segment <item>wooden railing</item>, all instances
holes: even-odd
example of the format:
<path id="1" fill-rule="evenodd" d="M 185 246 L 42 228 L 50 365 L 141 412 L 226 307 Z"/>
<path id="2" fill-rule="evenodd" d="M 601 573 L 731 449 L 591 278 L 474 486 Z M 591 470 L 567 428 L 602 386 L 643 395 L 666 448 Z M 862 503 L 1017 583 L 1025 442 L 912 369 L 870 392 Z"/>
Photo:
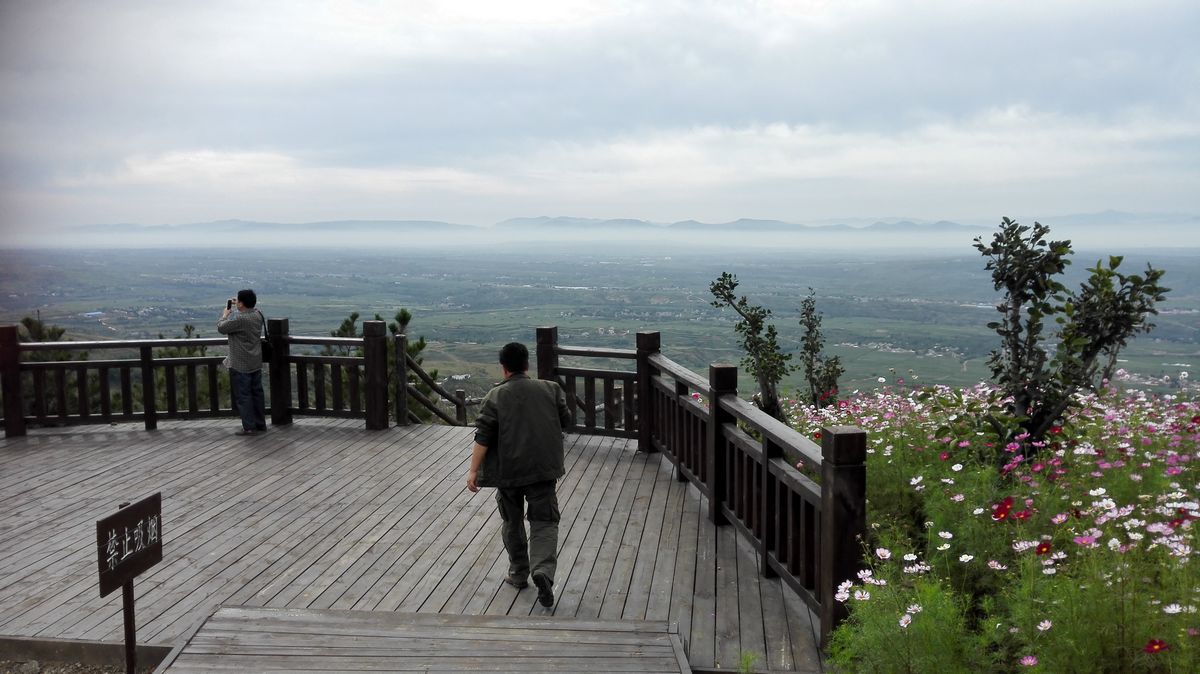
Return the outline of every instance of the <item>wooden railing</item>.
<path id="1" fill-rule="evenodd" d="M 638 332 L 636 350 L 569 348 L 558 344 L 556 327 L 537 329 L 538 378 L 556 380 L 565 387 L 569 403 L 585 409 L 583 424 L 577 420 L 573 432 L 637 437 L 639 452 L 662 452 L 675 466 L 677 479 L 691 482 L 706 499 L 711 522 L 731 525 L 757 548 L 761 574 L 780 577 L 819 615 L 822 642 L 845 616 L 844 605 L 833 599 L 839 582 L 854 578 L 863 564 L 861 546 L 865 536 L 865 432 L 853 427 L 822 428 L 820 446 L 737 396 L 737 367 L 712 364 L 707 380 L 662 355 L 659 332 Z M 614 371 L 559 366 L 559 356 L 604 359 L 633 359 L 636 363 L 636 372 Z M 621 405 L 610 404 L 609 394 L 618 380 L 624 393 Z M 806 466 L 820 481 L 810 478 L 785 458 L 791 456 Z M 622 429 L 612 427 L 619 409 L 624 421 Z M 595 391 L 600 383 L 606 393 L 597 405 Z M 598 410 L 604 414 L 603 426 L 589 413 Z M 576 386 L 583 385 L 582 403 Z"/>
<path id="2" fill-rule="evenodd" d="M 190 419 L 237 416 L 226 385 L 227 375 L 220 370 L 224 355 L 165 357 L 155 353 L 162 348 L 201 349 L 226 347 L 226 338 L 127 340 L 71 342 L 20 342 L 15 326 L 0 326 L 0 395 L 3 399 L 3 424 L 6 436 L 24 436 L 27 426 L 106 424 L 116 422 L 143 422 L 147 431 L 157 428 L 158 419 Z M 408 356 L 390 373 L 385 324 L 381 321 L 365 321 L 361 338 L 290 336 L 287 319 L 269 319 L 267 340 L 273 355 L 264 363 L 267 410 L 274 425 L 291 423 L 295 415 L 363 419 L 368 430 L 388 428 L 389 380 L 407 383 L 394 389 L 398 421 L 402 426 L 419 417 L 409 412 L 408 399 L 413 398 L 445 423 L 465 425 L 467 400 L 464 392 L 448 393 Z M 322 355 L 292 353 L 293 345 L 341 348 L 347 355 Z M 22 354 L 53 353 L 87 354 L 88 359 L 44 360 L 22 359 Z M 428 397 L 407 380 L 410 372 L 430 387 Z M 100 360 L 89 359 L 95 352 L 138 355 Z M 454 417 L 439 408 L 438 398 L 449 401 Z M 394 341 L 404 354 L 405 335 L 397 335 Z"/>
<path id="3" fill-rule="evenodd" d="M 712 364 L 706 380 L 661 354 L 659 332 L 638 332 L 635 350 L 560 346 L 556 327 L 537 329 L 537 371 L 539 378 L 558 381 L 564 388 L 574 420 L 572 432 L 636 438 L 639 452 L 662 452 L 675 466 L 678 479 L 690 482 L 706 498 L 711 521 L 732 526 L 756 547 L 762 574 L 782 577 L 819 615 L 823 640 L 844 616 L 844 606 L 832 598 L 838 583 L 854 578 L 862 563 L 862 542 L 865 532 L 865 433 L 853 427 L 822 428 L 820 446 L 737 397 L 737 368 Z M 225 346 L 224 338 L 98 342 L 18 343 L 16 327 L 0 327 L 0 380 L 6 436 L 23 435 L 27 424 L 55 425 L 142 421 L 153 430 L 159 418 L 182 419 L 235 415 L 219 385 L 221 356 L 166 358 L 153 354 L 156 348 Z M 386 332 L 383 321 L 365 321 L 361 338 L 289 336 L 287 319 L 270 319 L 267 338 L 274 352 L 267 366 L 271 423 L 289 424 L 295 415 L 363 418 L 368 429 L 387 428 L 389 384 L 392 380 L 397 424 L 422 421 L 417 405 L 447 424 L 465 425 L 468 401 L 462 391 L 448 392 L 407 356 L 405 335 L 394 336 L 395 364 L 389 378 Z M 121 350 L 138 353 L 138 358 L 23 362 L 21 352 Z M 291 354 L 293 345 L 340 347 L 353 356 Z M 562 364 L 562 358 L 634 364 L 634 369 L 605 369 Z M 800 461 L 819 482 L 797 469 L 785 456 Z M 452 402 L 454 417 L 439 407 L 438 398 Z M 429 390 L 428 396 L 409 380 L 410 373 Z M 159 406 L 159 372 L 166 404 Z"/>
<path id="4" fill-rule="evenodd" d="M 613 370 L 564 366 L 560 364 L 560 357 L 602 358 L 623 361 L 636 361 L 636 351 L 624 349 L 596 349 L 559 346 L 556 327 L 537 328 L 537 370 L 539 379 L 556 380 L 563 387 L 573 419 L 572 432 L 633 438 L 637 438 L 636 391 L 637 371 Z"/>

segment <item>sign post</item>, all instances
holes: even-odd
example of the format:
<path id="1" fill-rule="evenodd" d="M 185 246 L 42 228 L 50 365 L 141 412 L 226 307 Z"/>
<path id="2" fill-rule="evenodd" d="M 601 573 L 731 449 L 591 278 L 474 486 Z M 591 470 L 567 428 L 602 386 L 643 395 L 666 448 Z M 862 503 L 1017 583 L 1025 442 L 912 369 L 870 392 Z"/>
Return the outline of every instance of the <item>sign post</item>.
<path id="1" fill-rule="evenodd" d="M 136 625 L 135 621 L 133 579 L 162 560 L 161 493 L 156 493 L 136 503 L 121 505 L 117 512 L 96 522 L 100 596 L 104 597 L 121 587 L 123 593 L 123 607 L 126 649 L 126 674 L 134 674 L 136 666 Z"/>

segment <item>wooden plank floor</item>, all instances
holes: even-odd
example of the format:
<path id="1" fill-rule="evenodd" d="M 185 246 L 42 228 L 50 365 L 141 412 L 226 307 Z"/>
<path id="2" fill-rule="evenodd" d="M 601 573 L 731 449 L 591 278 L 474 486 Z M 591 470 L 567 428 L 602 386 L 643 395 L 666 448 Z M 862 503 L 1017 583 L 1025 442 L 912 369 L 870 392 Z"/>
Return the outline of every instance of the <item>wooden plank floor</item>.
<path id="1" fill-rule="evenodd" d="M 471 616 L 443 614 L 230 607 L 221 607 L 169 655 L 156 672 L 160 674 L 196 674 L 218 672 L 318 671 L 323 672 L 437 672 L 482 671 L 582 673 L 609 672 L 690 674 L 681 643 L 669 624 L 643 621 L 595 621 L 546 617 Z"/>
<path id="2" fill-rule="evenodd" d="M 423 425 L 369 433 L 359 421 L 304 419 L 253 438 L 234 437 L 229 420 L 166 423 L 153 433 L 132 425 L 33 430 L 28 437 L 0 440 L 0 636 L 122 641 L 119 595 L 98 597 L 94 522 L 124 502 L 162 491 L 164 561 L 136 581 L 139 642 L 171 646 L 219 605 L 255 607 L 570 618 L 580 620 L 639 620 L 677 623 L 693 668 L 734 668 L 744 652 L 757 655 L 759 669 L 820 672 L 811 612 L 780 580 L 759 577 L 754 551 L 729 528 L 709 525 L 697 490 L 674 479 L 670 464 L 657 455 L 636 455 L 632 441 L 594 436 L 567 436 L 567 474 L 560 483 L 560 556 L 554 608 L 539 607 L 534 590 L 518 591 L 500 582 L 507 568 L 491 489 L 472 495 L 463 486 L 472 429 Z"/>

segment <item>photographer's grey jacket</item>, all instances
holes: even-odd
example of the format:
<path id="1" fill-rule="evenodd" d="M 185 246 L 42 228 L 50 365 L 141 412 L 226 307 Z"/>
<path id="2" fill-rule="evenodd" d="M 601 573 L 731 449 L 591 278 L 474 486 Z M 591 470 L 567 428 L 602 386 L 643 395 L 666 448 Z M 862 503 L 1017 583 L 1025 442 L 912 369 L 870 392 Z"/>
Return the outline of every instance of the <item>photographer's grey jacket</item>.
<path id="1" fill-rule="evenodd" d="M 562 431 L 573 423 L 562 388 L 555 382 L 533 379 L 524 373 L 515 373 L 488 392 L 483 401 L 476 425 L 475 441 L 488 448 L 479 471 L 477 482 L 479 486 L 503 488 L 516 487 L 559 478 L 564 475 L 563 439 Z"/>
<path id="2" fill-rule="evenodd" d="M 217 324 L 217 331 L 228 336 L 229 350 L 228 364 L 231 370 L 246 373 L 254 372 L 262 369 L 261 337 L 263 326 L 263 318 L 261 312 L 255 310 L 247 312 L 234 311 L 226 318 L 220 319 Z"/>

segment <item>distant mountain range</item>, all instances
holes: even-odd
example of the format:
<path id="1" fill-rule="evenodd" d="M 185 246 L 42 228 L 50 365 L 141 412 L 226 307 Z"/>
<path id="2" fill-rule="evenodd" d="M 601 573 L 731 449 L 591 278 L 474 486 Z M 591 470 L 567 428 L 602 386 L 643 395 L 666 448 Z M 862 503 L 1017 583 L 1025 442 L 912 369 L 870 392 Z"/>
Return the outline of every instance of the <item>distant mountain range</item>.
<path id="1" fill-rule="evenodd" d="M 573 229 L 621 229 L 711 231 L 732 232 L 749 231 L 770 232 L 839 231 L 885 231 L 893 233 L 908 231 L 932 232 L 939 231 L 986 230 L 987 228 L 975 225 L 967 225 L 943 220 L 931 223 L 908 220 L 882 220 L 866 225 L 833 224 L 811 225 L 775 220 L 749 219 L 744 218 L 729 222 L 709 223 L 692 220 L 664 223 L 633 219 L 596 219 L 561 216 L 557 217 L 542 216 L 530 218 L 513 218 L 499 223 L 494 227 L 503 229 L 519 228 L 568 230 Z"/>
<path id="2" fill-rule="evenodd" d="M 928 221 L 911 218 L 843 218 L 804 223 L 749 218 L 713 223 L 692 220 L 661 222 L 627 218 L 602 219 L 567 216 L 516 217 L 486 227 L 427 220 L 341 220 L 298 223 L 283 223 L 233 219 L 199 223 L 149 225 L 127 224 L 84 225 L 72 228 L 71 245 L 207 246 L 224 244 L 225 240 L 245 245 L 375 245 L 384 246 L 425 244 L 464 245 L 507 243 L 517 240 L 536 242 L 569 242 L 579 240 L 603 242 L 635 241 L 668 241 L 689 245 L 768 245 L 783 244 L 807 246 L 962 246 L 973 238 L 994 231 L 998 222 L 973 221 L 966 223 L 944 220 Z M 1105 211 L 1096 213 L 1042 217 L 1035 219 L 1051 227 L 1053 236 L 1084 244 L 1109 243 L 1139 247 L 1200 247 L 1200 216 L 1192 214 L 1151 214 Z M 1035 218 L 1017 216 L 1018 221 L 1031 225 Z"/>

